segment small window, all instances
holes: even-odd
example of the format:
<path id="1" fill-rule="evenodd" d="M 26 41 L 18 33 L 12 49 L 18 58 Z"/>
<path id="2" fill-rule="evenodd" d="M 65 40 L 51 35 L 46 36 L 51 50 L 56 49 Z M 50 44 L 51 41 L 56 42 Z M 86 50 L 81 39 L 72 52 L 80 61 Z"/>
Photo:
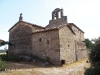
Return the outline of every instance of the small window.
<path id="1" fill-rule="evenodd" d="M 69 45 L 68 46 L 69 48 Z"/>
<path id="2" fill-rule="evenodd" d="M 49 44 L 49 40 L 47 40 L 47 44 Z"/>
<path id="3" fill-rule="evenodd" d="M 42 38 L 39 38 L 39 42 L 42 42 Z"/>

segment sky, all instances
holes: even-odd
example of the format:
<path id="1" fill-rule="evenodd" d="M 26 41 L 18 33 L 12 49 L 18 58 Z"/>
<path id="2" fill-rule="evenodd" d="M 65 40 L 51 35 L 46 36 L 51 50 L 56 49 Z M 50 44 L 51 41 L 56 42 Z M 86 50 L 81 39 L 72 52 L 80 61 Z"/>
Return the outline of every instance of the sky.
<path id="1" fill-rule="evenodd" d="M 63 8 L 64 10 L 64 16 L 67 16 L 68 18 L 68 22 L 70 23 L 74 23 L 76 25 L 85 32 L 84 36 L 86 37 L 84 38 L 90 38 L 88 39 L 97 38 L 100 36 L 99 31 L 100 33 L 100 20 L 99 22 L 100 18 L 100 0 L 0 0 L 0 39 L 2 39 L 6 41 L 9 41 L 9 33 L 8 31 L 15 23 L 19 21 L 19 17 L 20 13 L 24 14 L 22 15 L 23 17 L 23 21 L 29 22 L 35 24 L 45 27 L 47 25 L 48 25 L 50 19 L 51 21 L 52 16 L 51 14 L 54 9 L 57 8 Z"/>

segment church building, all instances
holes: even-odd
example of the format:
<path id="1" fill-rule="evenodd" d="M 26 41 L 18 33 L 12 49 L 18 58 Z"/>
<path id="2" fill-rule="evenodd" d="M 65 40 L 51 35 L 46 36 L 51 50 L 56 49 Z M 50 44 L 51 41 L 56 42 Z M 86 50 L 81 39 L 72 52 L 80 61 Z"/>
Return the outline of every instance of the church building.
<path id="1" fill-rule="evenodd" d="M 84 31 L 83 31 L 77 26 L 73 23 L 68 23 L 67 18 L 67 16 L 64 16 L 63 11 L 63 9 L 57 8 L 52 12 L 52 18 L 49 22 L 49 24 L 45 27 L 40 26 L 38 25 L 23 21 L 22 13 L 21 15 L 20 13 L 19 21 L 13 26 L 9 29 L 9 42 L 10 42 L 15 45 L 13 46 L 9 46 L 8 55 L 26 55 L 30 56 L 31 55 L 36 56 L 42 59 L 46 59 L 48 56 L 50 59 L 50 60 L 52 63 L 57 65 L 68 64 L 75 62 L 75 61 L 83 59 L 87 57 L 88 56 L 86 46 L 84 42 Z"/>

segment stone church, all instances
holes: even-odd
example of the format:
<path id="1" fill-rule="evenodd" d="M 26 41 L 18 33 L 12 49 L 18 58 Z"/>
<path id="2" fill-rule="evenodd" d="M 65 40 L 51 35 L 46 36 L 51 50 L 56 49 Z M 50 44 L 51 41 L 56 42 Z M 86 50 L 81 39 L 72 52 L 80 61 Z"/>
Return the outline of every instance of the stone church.
<path id="1" fill-rule="evenodd" d="M 57 8 L 52 12 L 52 18 L 49 22 L 49 24 L 45 27 L 43 27 L 38 25 L 23 21 L 23 18 L 21 13 L 19 19 L 19 20 L 14 26 L 9 29 L 9 42 L 10 42 L 15 45 L 13 46 L 9 46 L 8 54 L 11 55 L 31 55 L 36 56 L 42 59 L 47 59 L 45 58 L 49 57 L 51 62 L 58 65 L 65 64 L 69 64 L 74 62 L 75 61 L 83 59 L 87 57 L 87 52 L 85 43 L 83 42 L 84 40 L 84 32 L 77 26 L 73 23 L 68 23 L 67 18 L 67 16 L 64 16 L 63 13 L 63 9 Z"/>

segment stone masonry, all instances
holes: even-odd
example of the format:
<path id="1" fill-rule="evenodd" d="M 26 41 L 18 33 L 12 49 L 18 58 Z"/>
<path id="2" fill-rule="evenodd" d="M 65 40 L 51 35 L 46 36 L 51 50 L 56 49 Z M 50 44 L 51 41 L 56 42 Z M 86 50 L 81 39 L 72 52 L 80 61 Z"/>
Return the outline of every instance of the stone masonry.
<path id="1" fill-rule="evenodd" d="M 83 59 L 87 57 L 89 57 L 88 56 L 85 43 L 81 41 L 84 41 L 84 32 L 78 27 L 73 23 L 68 23 L 67 20 L 67 16 L 63 16 L 63 9 L 57 8 L 52 12 L 52 20 L 50 20 L 48 25 L 46 27 L 42 27 L 38 25 L 33 24 L 23 21 L 23 18 L 21 13 L 19 19 L 19 20 L 14 26 L 9 29 L 9 41 L 15 46 L 9 46 L 8 55 L 31 55 L 36 56 L 42 59 L 47 59 L 45 58 L 49 57 L 51 62 L 54 64 L 58 65 L 74 63 L 72 62 Z"/>

